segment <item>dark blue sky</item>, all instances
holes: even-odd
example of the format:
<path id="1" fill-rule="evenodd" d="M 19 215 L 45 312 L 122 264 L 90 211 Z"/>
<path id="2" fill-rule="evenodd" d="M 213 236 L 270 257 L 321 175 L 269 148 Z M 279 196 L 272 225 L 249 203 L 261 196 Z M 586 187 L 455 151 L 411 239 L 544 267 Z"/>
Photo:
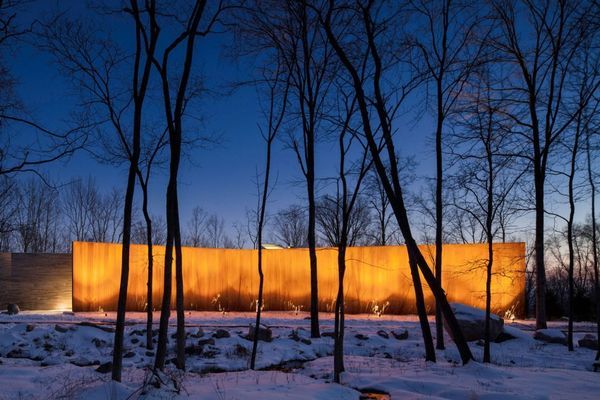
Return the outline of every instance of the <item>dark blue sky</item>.
<path id="1" fill-rule="evenodd" d="M 197 47 L 194 69 L 195 76 L 204 76 L 207 87 L 217 93 L 202 99 L 193 110 L 205 120 L 204 132 L 221 135 L 222 143 L 210 149 L 196 149 L 190 156 L 193 162 L 184 161 L 180 177 L 180 196 L 182 217 L 186 219 L 195 205 L 225 217 L 227 228 L 235 221 L 244 221 L 246 207 L 254 207 L 256 203 L 255 177 L 257 168 L 262 173 L 264 154 L 264 143 L 258 133 L 257 124 L 262 121 L 256 91 L 253 87 L 242 88 L 231 94 L 225 94 L 230 84 L 252 78 L 251 59 L 239 63 L 224 55 L 231 39 L 226 33 L 202 39 Z M 61 75 L 51 56 L 30 45 L 20 44 L 11 58 L 12 69 L 19 82 L 18 91 L 29 112 L 46 126 L 59 130 L 64 126 L 62 122 L 71 112 L 76 111 L 77 98 L 70 80 Z M 97 163 L 88 153 L 80 152 L 70 159 L 44 168 L 43 172 L 56 182 L 66 182 L 72 179 L 94 177 L 101 188 L 124 187 L 126 178 L 125 169 Z M 302 202 L 305 190 L 300 183 L 302 178 L 295 156 L 278 142 L 274 156 L 273 174 L 277 177 L 277 185 L 271 197 L 271 209 L 275 210 L 295 202 Z M 430 133 L 423 128 L 423 122 L 416 126 L 408 119 L 398 138 L 404 155 L 419 154 L 421 171 L 428 170 L 433 158 L 428 146 L 424 146 Z M 65 10 L 70 18 L 90 18 L 94 14 L 86 10 L 79 1 L 45 2 L 31 17 L 38 15 L 43 18 L 58 8 Z M 320 143 L 317 156 L 317 173 L 319 178 L 336 176 L 336 147 L 328 143 Z M 154 213 L 163 213 L 166 179 L 164 170 L 158 172 L 151 183 L 151 208 Z M 112 17 L 94 17 L 103 24 L 110 23 L 110 32 L 114 39 L 121 42 L 132 37 L 130 20 Z"/>
<path id="2" fill-rule="evenodd" d="M 251 86 L 226 95 L 228 85 L 252 78 L 251 62 L 237 63 L 224 55 L 231 38 L 226 34 L 205 38 L 198 43 L 194 65 L 194 74 L 203 76 L 208 87 L 217 93 L 202 99 L 194 111 L 205 120 L 205 133 L 222 135 L 222 143 L 210 149 L 197 149 L 191 155 L 192 162 L 184 161 L 180 175 L 181 211 L 184 223 L 195 205 L 225 217 L 227 229 L 235 222 L 245 220 L 245 209 L 256 205 L 255 177 L 257 168 L 262 173 L 264 154 L 264 143 L 258 133 L 257 124 L 262 121 L 256 91 Z M 61 123 L 76 107 L 78 98 L 69 79 L 62 76 L 51 57 L 33 46 L 19 45 L 11 60 L 13 72 L 19 81 L 18 91 L 29 112 L 45 125 L 54 129 L 61 129 Z M 54 164 L 43 171 L 56 182 L 66 182 L 72 179 L 94 177 L 100 187 L 107 190 L 112 187 L 125 188 L 126 169 L 98 163 L 88 153 L 80 152 L 68 161 Z M 278 180 L 271 197 L 270 210 L 276 210 L 295 202 L 303 202 L 305 190 L 301 183 L 302 177 L 295 156 L 279 142 L 274 155 L 273 174 Z M 425 117 L 417 124 L 409 118 L 404 125 L 400 120 L 399 147 L 404 155 L 419 154 L 418 175 L 430 174 L 434 161 L 430 139 L 432 129 L 429 118 Z M 316 157 L 318 178 L 334 177 L 337 172 L 337 148 L 331 143 L 320 143 Z M 37 15 L 43 18 L 57 8 L 66 9 L 69 16 L 89 18 L 92 14 L 84 9 L 80 1 L 45 2 Z M 154 214 L 164 214 L 164 192 L 166 188 L 166 171 L 158 171 L 151 183 L 151 209 Z M 132 37 L 130 21 L 112 18 L 110 31 L 115 41 L 128 44 Z"/>

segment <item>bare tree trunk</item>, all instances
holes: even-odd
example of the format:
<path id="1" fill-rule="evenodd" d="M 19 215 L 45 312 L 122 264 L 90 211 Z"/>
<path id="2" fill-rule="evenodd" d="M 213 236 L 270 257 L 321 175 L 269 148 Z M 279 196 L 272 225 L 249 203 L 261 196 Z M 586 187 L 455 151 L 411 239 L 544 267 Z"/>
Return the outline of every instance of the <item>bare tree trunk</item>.
<path id="1" fill-rule="evenodd" d="M 443 200 L 442 196 L 443 188 L 442 131 L 443 124 L 441 114 L 443 113 L 441 93 L 441 81 L 438 80 L 438 115 L 436 133 L 436 226 L 435 249 L 435 275 L 440 287 L 442 284 L 442 266 L 443 226 Z M 444 333 L 442 315 L 439 303 L 436 299 L 435 315 L 436 329 L 436 349 L 444 349 Z"/>
<path id="2" fill-rule="evenodd" d="M 147 186 L 142 184 L 143 200 L 143 204 L 142 209 L 146 225 L 147 251 L 147 302 L 146 306 L 147 308 L 146 339 L 146 347 L 149 351 L 153 349 L 153 307 L 153 246 L 152 221 L 148 209 L 148 199 Z"/>
<path id="3" fill-rule="evenodd" d="M 600 282 L 598 258 L 598 251 L 597 228 L 596 221 L 595 198 L 596 192 L 591 160 L 590 137 L 589 127 L 586 127 L 587 130 L 586 135 L 587 166 L 588 180 L 591 191 L 591 233 L 593 257 L 594 281 L 596 308 L 597 339 L 600 344 Z M 595 359 L 600 360 L 600 348 L 599 346 Z"/>
<path id="4" fill-rule="evenodd" d="M 182 370 L 185 370 L 185 343 L 186 339 L 185 326 L 184 293 L 183 262 L 180 224 L 178 204 L 178 194 L 177 185 L 174 185 L 173 219 L 174 231 L 174 239 L 176 258 L 176 299 L 177 321 L 176 341 L 177 341 L 176 351 L 177 357 L 177 367 Z M 181 142 L 179 142 L 176 149 L 177 153 L 176 157 L 179 164 Z"/>
<path id="5" fill-rule="evenodd" d="M 546 305 L 546 279 L 544 259 L 544 219 L 545 215 L 544 206 L 544 175 L 535 164 L 534 167 L 535 171 L 534 175 L 535 197 L 535 250 L 536 287 L 536 329 L 543 329 L 547 328 Z"/>
<path id="6" fill-rule="evenodd" d="M 575 209 L 575 197 L 574 188 L 579 141 L 581 127 L 580 126 L 580 118 L 578 118 L 573 147 L 571 150 L 571 154 L 569 178 L 568 188 L 569 208 L 569 217 L 567 221 L 567 237 L 569 256 L 568 287 L 569 306 L 568 311 L 568 324 L 567 345 L 569 351 L 574 351 L 573 338 L 573 326 L 574 310 L 573 306 L 574 296 L 574 272 L 575 254 L 573 232 Z"/>
<path id="7" fill-rule="evenodd" d="M 486 310 L 484 337 L 484 350 L 483 363 L 491 363 L 490 346 L 490 329 L 491 307 L 491 285 L 492 279 L 493 257 L 493 240 L 492 236 L 488 234 L 488 259 L 486 271 Z"/>
<path id="8" fill-rule="evenodd" d="M 132 209 L 135 186 L 135 175 L 137 167 L 137 160 L 139 157 L 139 136 L 137 143 L 137 153 L 136 150 L 136 143 L 134 138 L 134 150 L 130 162 L 124 208 L 123 229 L 121 275 L 118 301 L 117 316 L 115 330 L 112 367 L 112 379 L 121 382 L 122 366 L 122 359 L 124 330 L 129 271 L 130 248 Z"/>
<path id="9" fill-rule="evenodd" d="M 311 338 L 320 338 L 319 317 L 318 276 L 317 258 L 316 251 L 316 218 L 314 184 L 314 170 L 311 174 L 309 171 L 309 176 L 307 182 L 308 200 L 309 204 L 308 211 L 308 240 L 310 264 L 310 272 L 311 302 L 310 307 L 311 329 Z M 308 167 L 309 163 L 307 163 L 307 172 L 312 167 Z M 314 169 L 314 159 L 313 162 L 313 168 Z"/>
<path id="10" fill-rule="evenodd" d="M 164 369 L 167 348 L 166 346 L 168 339 L 168 326 L 170 315 L 170 309 L 172 285 L 172 271 L 173 249 L 173 228 L 171 224 L 167 224 L 167 236 L 165 250 L 164 270 L 163 289 L 163 294 L 159 327 L 159 331 L 157 347 L 154 368 L 162 370 Z M 172 207 L 172 191 L 169 187 L 173 184 L 169 182 L 166 199 L 166 211 L 168 216 Z"/>
<path id="11" fill-rule="evenodd" d="M 433 340 L 426 310 L 422 285 L 417 264 L 417 260 L 413 248 L 407 247 L 409 258 L 409 262 L 414 289 L 415 293 L 417 313 L 418 315 L 425 348 L 425 357 L 426 361 L 436 361 L 436 356 L 433 344 Z"/>
<path id="12" fill-rule="evenodd" d="M 340 374 L 345 370 L 343 356 L 344 324 L 344 281 L 346 265 L 345 261 L 346 251 L 346 245 L 341 243 L 338 247 L 338 290 L 336 298 L 335 309 L 334 342 L 334 383 L 340 383 Z"/>

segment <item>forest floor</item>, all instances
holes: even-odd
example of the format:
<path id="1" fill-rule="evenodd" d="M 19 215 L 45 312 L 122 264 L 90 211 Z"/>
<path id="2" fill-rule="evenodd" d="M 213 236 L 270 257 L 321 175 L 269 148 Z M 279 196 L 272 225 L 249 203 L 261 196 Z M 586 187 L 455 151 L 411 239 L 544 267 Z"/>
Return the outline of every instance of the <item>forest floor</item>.
<path id="1" fill-rule="evenodd" d="M 333 338 L 310 339 L 310 322 L 306 318 L 308 313 L 264 312 L 263 322 L 274 332 L 272 342 L 260 342 L 257 360 L 258 371 L 247 370 L 252 343 L 245 338 L 254 313 L 230 313 L 186 312 L 188 338 L 187 373 L 180 373 L 170 362 L 161 377 L 163 384 L 158 388 L 144 383 L 150 381 L 154 352 L 145 348 L 145 313 L 127 313 L 123 383 L 110 382 L 110 374 L 96 371 L 98 366 L 111 361 L 114 313 L 21 312 L 17 315 L 0 314 L 0 399 L 156 399 L 187 398 L 225 400 L 274 399 L 363 399 L 367 398 L 394 399 L 600 399 L 600 374 L 592 371 L 595 351 L 578 347 L 570 353 L 564 345 L 544 343 L 533 339 L 533 321 L 515 321 L 505 323 L 505 331 L 516 338 L 500 343 L 491 343 L 492 364 L 481 364 L 483 347 L 474 341 L 469 344 L 476 360 L 462 367 L 457 349 L 446 334 L 446 350 L 437 350 L 437 363 L 425 362 L 422 340 L 416 316 L 400 316 L 348 315 L 345 340 L 345 369 L 341 385 L 331 384 Z M 576 323 L 575 341 L 596 329 L 593 323 Z M 333 328 L 332 314 L 321 314 L 321 332 L 331 332 Z M 550 323 L 553 328 L 566 329 L 564 320 Z M 169 358 L 174 357 L 174 339 L 170 338 Z M 175 332 L 173 316 L 170 335 Z"/>

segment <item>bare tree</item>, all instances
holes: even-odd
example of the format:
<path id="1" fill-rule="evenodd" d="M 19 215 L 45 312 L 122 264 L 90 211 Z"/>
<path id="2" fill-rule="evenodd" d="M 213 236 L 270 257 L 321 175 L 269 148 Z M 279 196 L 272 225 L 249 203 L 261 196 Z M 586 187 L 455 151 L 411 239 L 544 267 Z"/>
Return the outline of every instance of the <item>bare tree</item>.
<path id="1" fill-rule="evenodd" d="M 596 307 L 596 314 L 597 336 L 598 340 L 600 340 L 600 277 L 598 260 L 599 254 L 597 233 L 598 229 L 596 219 L 596 207 L 595 209 L 596 193 L 595 178 L 593 173 L 592 164 L 591 137 L 592 133 L 589 125 L 585 125 L 585 141 L 586 157 L 587 177 L 590 188 L 591 196 L 590 200 L 591 204 L 591 232 L 590 237 L 592 244 L 592 257 L 594 277 L 594 288 Z M 600 360 L 600 347 L 596 354 L 595 360 Z"/>
<path id="2" fill-rule="evenodd" d="M 339 130 L 338 140 L 339 168 L 335 201 L 325 200 L 330 206 L 332 202 L 334 207 L 328 207 L 329 223 L 333 226 L 335 234 L 330 234 L 330 240 L 334 240 L 338 251 L 338 290 L 335 303 L 334 345 L 334 382 L 340 383 L 340 375 L 345 370 L 344 361 L 345 308 L 344 291 L 344 281 L 346 269 L 346 255 L 347 247 L 354 245 L 360 235 L 365 235 L 369 224 L 368 211 L 360 196 L 361 186 L 369 170 L 371 163 L 368 158 L 368 149 L 365 143 L 352 127 L 356 123 L 355 119 L 356 111 L 356 99 L 354 95 L 345 93 L 340 87 L 338 98 L 338 115 L 334 117 L 337 121 L 332 125 Z M 348 159 L 354 147 L 359 147 L 359 156 L 355 162 L 350 163 Z M 325 227 L 327 222 L 320 226 Z M 351 87 L 348 92 L 352 93 Z"/>
<path id="3" fill-rule="evenodd" d="M 225 222 L 224 218 L 216 214 L 212 214 L 207 216 L 205 224 L 206 232 L 205 230 L 204 246 L 209 247 L 216 248 L 223 247 L 226 236 L 225 231 Z"/>
<path id="4" fill-rule="evenodd" d="M 94 179 L 90 177 L 85 181 L 79 179 L 70 184 L 64 192 L 62 200 L 63 213 L 66 219 L 67 230 L 72 240 L 79 241 L 92 240 L 91 227 L 93 222 L 92 219 L 93 210 L 97 201 L 98 193 Z"/>
<path id="5" fill-rule="evenodd" d="M 106 242 L 113 243 L 118 242 L 121 238 L 121 232 L 123 220 L 123 216 L 121 212 L 122 208 L 122 197 L 118 190 L 113 188 L 109 193 L 100 193 L 94 185 L 92 189 L 94 191 L 93 202 L 90 206 L 90 240 L 97 242 Z M 89 180 L 88 184 L 94 181 Z"/>
<path id="6" fill-rule="evenodd" d="M 208 214 L 205 210 L 198 206 L 195 206 L 192 211 L 192 216 L 188 223 L 188 231 L 187 235 L 186 244 L 193 247 L 203 247 L 206 243 L 205 234 L 206 236 L 207 226 Z"/>
<path id="7" fill-rule="evenodd" d="M 420 251 L 413 236 L 404 201 L 402 186 L 400 182 L 397 160 L 397 154 L 393 139 L 394 130 L 392 117 L 399 104 L 415 84 L 414 80 L 394 91 L 395 85 L 390 88 L 390 80 L 383 81 L 383 74 L 395 69 L 388 58 L 382 59 L 382 55 L 399 54 L 394 51 L 380 52 L 382 47 L 393 46 L 398 40 L 385 29 L 400 23 L 392 19 L 398 17 L 396 10 L 386 15 L 388 5 L 374 1 L 350 1 L 339 3 L 329 0 L 327 10 L 319 16 L 329 41 L 348 76 L 349 81 L 355 93 L 363 130 L 375 168 L 388 196 L 407 247 L 416 297 L 421 328 L 426 349 L 426 360 L 435 360 L 435 352 L 425 309 L 419 269 L 440 305 L 464 364 L 473 358 L 443 290 Z M 384 162 L 383 155 L 389 164 L 388 169 Z M 384 95 L 384 87 L 388 90 Z"/>
<path id="8" fill-rule="evenodd" d="M 571 117 L 565 118 L 569 87 L 564 84 L 573 70 L 575 57 L 579 48 L 594 28 L 590 21 L 596 13 L 597 7 L 593 1 L 573 2 L 563 1 L 525 2 L 519 7 L 516 2 L 505 0 L 491 1 L 493 14 L 500 27 L 491 41 L 492 50 L 498 55 L 506 72 L 504 93 L 510 107 L 505 109 L 507 116 L 513 120 L 517 126 L 513 132 L 514 148 L 520 151 L 520 156 L 532 162 L 535 202 L 536 325 L 538 329 L 547 328 L 545 303 L 546 289 L 546 271 L 544 261 L 545 191 L 549 157 L 552 155 L 555 145 L 574 120 L 576 113 L 572 113 Z M 529 24 L 523 24 L 522 20 L 528 20 Z"/>
<path id="9" fill-rule="evenodd" d="M 16 183 L 6 176 L 0 177 L 0 202 L 3 206 L 0 209 L 0 252 L 6 252 L 10 251 L 11 245 L 11 237 L 15 227 L 14 225 L 15 215 L 18 209 L 15 193 L 17 189 Z"/>
<path id="10" fill-rule="evenodd" d="M 253 344 L 250 363 L 250 368 L 255 369 L 256 356 L 257 352 L 262 308 L 263 304 L 264 275 L 262 266 L 263 247 L 263 230 L 266 218 L 266 212 L 267 202 L 270 191 L 271 157 L 273 144 L 282 126 L 288 104 L 288 97 L 290 85 L 290 79 L 289 74 L 284 73 L 285 66 L 279 63 L 276 68 L 268 75 L 264 71 L 265 77 L 264 81 L 267 86 L 266 103 L 263 108 L 263 112 L 266 123 L 264 128 L 259 124 L 259 128 L 262 137 L 266 145 L 266 151 L 264 179 L 260 192 L 261 192 L 258 214 L 257 231 L 256 235 L 257 239 L 258 259 L 257 264 L 259 279 L 259 284 L 254 331 Z"/>
<path id="11" fill-rule="evenodd" d="M 344 191 L 339 187 L 341 183 L 339 180 L 336 185 L 337 190 L 335 195 L 323 195 L 317 201 L 317 228 L 321 235 L 325 245 L 335 247 L 339 246 L 344 236 L 348 246 L 355 246 L 367 243 L 369 230 L 372 223 L 370 210 L 364 197 L 359 194 L 354 201 L 346 222 L 346 231 L 343 230 L 344 220 L 344 216 L 343 205 L 344 201 L 342 193 Z"/>
<path id="12" fill-rule="evenodd" d="M 59 20 L 54 19 L 45 25 L 42 35 L 45 48 L 53 54 L 59 64 L 67 74 L 73 78 L 75 85 L 80 89 L 90 112 L 101 114 L 100 121 L 106 124 L 111 136 L 116 139 L 121 154 L 125 154 L 128 165 L 128 174 L 123 207 L 123 216 L 121 274 L 112 365 L 112 378 L 117 381 L 121 381 L 123 340 L 129 269 L 133 200 L 141 150 L 142 115 L 152 69 L 152 61 L 158 37 L 158 28 L 152 19 L 148 17 L 150 26 L 147 30 L 142 19 L 155 9 L 155 0 L 149 0 L 141 10 L 136 0 L 131 0 L 124 10 L 134 21 L 134 54 L 131 58 L 115 43 L 105 37 L 98 36 L 98 32 L 90 28 L 90 24 L 79 21 Z M 123 88 L 121 73 L 128 77 L 129 83 Z"/>
<path id="13" fill-rule="evenodd" d="M 423 62 L 423 66 L 434 87 L 433 91 L 435 124 L 436 174 L 435 209 L 435 273 L 437 280 L 441 285 L 442 273 L 443 219 L 443 193 L 444 169 L 442 145 L 446 120 L 455 110 L 456 104 L 472 72 L 479 62 L 484 40 L 474 40 L 483 19 L 478 11 L 479 7 L 475 2 L 446 0 L 441 1 L 423 0 L 412 0 L 411 4 L 414 9 L 417 23 L 426 28 L 417 31 L 413 40 L 415 46 L 419 49 Z M 436 304 L 436 347 L 444 350 L 443 322 L 440 307 Z"/>
<path id="14" fill-rule="evenodd" d="M 49 186 L 43 182 L 34 178 L 27 181 L 16 190 L 16 196 L 18 205 L 15 210 L 17 241 L 22 252 L 40 253 L 55 252 L 59 246 L 60 214 L 59 196 L 56 188 Z"/>
<path id="15" fill-rule="evenodd" d="M 70 156 L 86 144 L 89 124 L 78 121 L 68 123 L 74 126 L 61 132 L 53 130 L 31 117 L 27 111 L 26 106 L 17 95 L 17 82 L 8 66 L 4 64 L 4 60 L 0 60 L 0 176 L 11 176 L 19 172 L 29 172 L 37 174 L 43 179 L 37 168 Z M 22 15 L 27 15 L 27 6 L 26 2 L 12 0 L 1 0 L 0 5 L 0 54 L 4 55 L 7 51 L 15 50 L 22 40 L 32 34 L 33 21 L 25 21 Z"/>
<path id="16" fill-rule="evenodd" d="M 159 334 L 155 364 L 155 368 L 163 370 L 165 363 L 171 295 L 173 247 L 175 251 L 177 328 L 176 336 L 177 367 L 185 371 L 185 325 L 182 266 L 181 233 L 179 216 L 178 177 L 184 128 L 183 127 L 184 113 L 190 90 L 190 80 L 192 73 L 192 63 L 196 48 L 196 39 L 207 35 L 219 21 L 220 15 L 230 7 L 222 1 L 209 5 L 208 17 L 205 26 L 201 27 L 201 20 L 206 17 L 205 13 L 207 4 L 207 0 L 195 0 L 191 8 L 178 10 L 178 14 L 185 15 L 183 18 L 154 8 L 148 11 L 152 26 L 156 26 L 157 32 L 160 27 L 157 19 L 162 18 L 176 23 L 180 21 L 182 26 L 175 32 L 174 39 L 167 42 L 160 55 L 149 54 L 160 78 L 163 102 L 170 149 L 169 179 L 166 198 L 167 234 L 164 267 L 164 290 L 161 311 Z M 177 78 L 175 87 L 173 89 L 170 68 L 174 57 L 180 57 L 180 71 Z"/>
<path id="17" fill-rule="evenodd" d="M 280 210 L 273 216 L 272 229 L 272 234 L 275 241 L 286 247 L 291 248 L 306 247 L 307 243 L 307 237 L 306 210 L 302 206 L 294 204 Z"/>
<path id="18" fill-rule="evenodd" d="M 453 135 L 451 145 L 454 149 L 454 153 L 459 163 L 459 172 L 455 178 L 454 207 L 471 216 L 483 233 L 488 250 L 488 258 L 486 264 L 486 316 L 484 334 L 484 354 L 483 361 L 487 363 L 491 362 L 490 349 L 490 340 L 491 290 L 494 259 L 494 249 L 493 242 L 499 231 L 498 214 L 518 181 L 527 169 L 522 167 L 520 170 L 512 168 L 515 158 L 506 155 L 506 139 L 513 124 L 504 117 L 500 110 L 497 92 L 498 88 L 494 87 L 489 70 L 484 69 L 477 75 L 477 79 L 467 91 L 460 116 L 456 117 L 457 128 Z"/>

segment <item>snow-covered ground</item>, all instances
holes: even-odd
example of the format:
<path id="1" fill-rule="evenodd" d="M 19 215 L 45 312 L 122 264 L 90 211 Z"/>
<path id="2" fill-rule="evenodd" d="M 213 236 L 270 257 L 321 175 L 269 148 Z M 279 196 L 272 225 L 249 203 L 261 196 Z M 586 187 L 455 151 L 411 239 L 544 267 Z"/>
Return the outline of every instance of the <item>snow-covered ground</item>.
<path id="1" fill-rule="evenodd" d="M 273 342 L 260 342 L 257 365 L 260 371 L 249 371 L 248 366 L 252 343 L 244 337 L 254 316 L 249 313 L 231 313 L 224 316 L 220 313 L 194 312 L 186 314 L 188 337 L 187 373 L 182 374 L 170 363 L 161 378 L 164 382 L 159 389 L 143 383 L 149 381 L 154 352 L 145 349 L 145 313 L 129 313 L 127 319 L 123 380 L 121 384 L 110 382 L 110 374 L 97 372 L 98 366 L 111 360 L 114 313 L 41 313 L 23 312 L 14 316 L 0 315 L 0 399 L 158 399 L 181 398 L 214 399 L 360 399 L 363 392 L 386 392 L 394 399 L 448 398 L 453 399 L 600 399 L 600 373 L 591 372 L 595 351 L 577 347 L 570 353 L 564 345 L 534 341 L 531 321 L 507 322 L 505 330 L 517 338 L 492 345 L 492 364 L 486 365 L 476 361 L 462 367 L 456 348 L 446 335 L 447 349 L 437 352 L 438 363 L 425 362 L 422 342 L 416 316 L 348 316 L 345 347 L 345 368 L 341 385 L 331 384 L 333 338 L 310 339 L 307 313 L 265 312 L 263 320 L 273 331 Z M 593 323 L 576 324 L 575 340 L 595 330 Z M 333 323 L 331 314 L 321 314 L 321 332 L 331 332 Z M 470 342 L 476 360 L 481 360 L 483 348 L 475 342 Z M 551 323 L 553 328 L 564 329 L 564 322 Z M 174 338 L 169 344 L 173 358 Z M 98 326 L 84 325 L 90 322 Z"/>

